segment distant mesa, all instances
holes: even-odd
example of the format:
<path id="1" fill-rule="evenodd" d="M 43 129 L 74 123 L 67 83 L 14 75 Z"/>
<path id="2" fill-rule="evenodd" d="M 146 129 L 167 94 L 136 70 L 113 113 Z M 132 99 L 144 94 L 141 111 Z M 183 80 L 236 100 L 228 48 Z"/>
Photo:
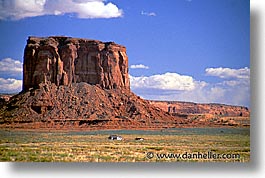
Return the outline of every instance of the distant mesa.
<path id="1" fill-rule="evenodd" d="M 103 88 L 109 89 L 122 88 L 130 90 L 130 86 L 128 72 L 128 58 L 126 52 L 126 48 L 113 42 L 101 42 L 101 41 L 85 39 L 60 36 L 52 36 L 50 37 L 29 37 L 24 51 L 23 80 L 23 90 L 25 91 L 31 88 L 35 88 L 41 83 L 53 83 L 58 86 L 63 85 L 69 86 L 73 83 L 85 82 L 94 85 L 98 84 Z"/>
<path id="2" fill-rule="evenodd" d="M 226 117 L 249 117 L 250 115 L 250 111 L 247 107 L 241 106 L 236 106 L 221 104 L 216 104 L 212 103 L 206 104 L 189 102 L 173 101 L 150 101 L 150 103 L 157 107 L 158 107 L 165 111 L 169 113 L 182 115 L 180 114 L 208 114 L 221 116 Z"/>

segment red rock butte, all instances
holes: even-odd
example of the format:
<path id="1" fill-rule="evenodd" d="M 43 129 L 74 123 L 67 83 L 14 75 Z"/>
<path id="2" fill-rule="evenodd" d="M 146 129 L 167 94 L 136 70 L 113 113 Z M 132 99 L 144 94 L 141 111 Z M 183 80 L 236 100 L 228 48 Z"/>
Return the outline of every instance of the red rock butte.
<path id="1" fill-rule="evenodd" d="M 163 129 L 181 127 L 227 126 L 250 127 L 250 122 L 248 108 L 237 106 L 229 106 L 217 104 L 201 104 L 182 102 L 150 101 L 141 98 L 130 91 L 130 87 L 128 69 L 128 58 L 126 52 L 126 48 L 113 42 L 103 42 L 94 40 L 57 36 L 49 37 L 29 37 L 24 51 L 23 82 L 23 91 L 13 96 L 8 96 L 0 95 L 0 128 L 9 129 L 33 129 L 66 130 L 87 130 L 110 129 Z"/>
<path id="2" fill-rule="evenodd" d="M 29 37 L 24 51 L 23 82 L 23 91 L 18 94 L 13 96 L 7 101 L 0 100 L 0 128 L 35 129 L 57 129 L 76 130 L 83 129 L 87 130 L 108 129 L 153 129 L 173 127 L 178 127 L 183 118 L 175 117 L 157 108 L 149 103 L 149 101 L 142 99 L 130 91 L 130 87 L 128 71 L 128 58 L 126 52 L 126 48 L 113 42 L 103 42 L 94 40 L 57 36 L 50 37 Z"/>
<path id="3" fill-rule="evenodd" d="M 73 83 L 87 82 L 86 83 L 94 85 L 98 84 L 103 88 L 110 89 L 121 88 L 130 90 L 128 70 L 128 58 L 126 52 L 126 48 L 113 42 L 103 42 L 95 40 L 84 39 L 59 36 L 52 36 L 50 37 L 29 37 L 24 52 L 23 79 L 23 91 L 36 87 L 41 83 L 53 83 L 57 85 L 70 85 Z"/>

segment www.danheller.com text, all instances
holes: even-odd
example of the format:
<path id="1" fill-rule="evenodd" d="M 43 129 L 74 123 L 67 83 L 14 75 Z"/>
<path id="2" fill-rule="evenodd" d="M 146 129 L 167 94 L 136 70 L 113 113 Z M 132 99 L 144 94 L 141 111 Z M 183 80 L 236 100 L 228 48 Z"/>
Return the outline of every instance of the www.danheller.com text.
<path id="1" fill-rule="evenodd" d="M 197 152 L 195 153 L 187 153 L 189 152 L 181 153 L 160 153 L 148 152 L 146 155 L 147 158 L 150 159 L 154 158 L 161 159 L 238 159 L 240 158 L 240 154 L 236 153 L 237 154 L 229 153 L 225 153 L 221 154 L 212 152 L 213 151 L 209 151 L 206 153 Z"/>

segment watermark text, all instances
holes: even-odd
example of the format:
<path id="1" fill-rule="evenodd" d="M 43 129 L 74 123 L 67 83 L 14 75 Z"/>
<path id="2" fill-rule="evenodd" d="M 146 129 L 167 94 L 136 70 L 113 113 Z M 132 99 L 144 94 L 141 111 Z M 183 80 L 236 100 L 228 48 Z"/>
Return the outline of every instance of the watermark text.
<path id="1" fill-rule="evenodd" d="M 159 159 L 168 159 L 185 160 L 190 160 L 190 159 L 194 160 L 205 159 L 203 160 L 214 159 L 240 159 L 240 154 L 226 153 L 221 153 L 223 154 L 217 153 L 215 153 L 211 151 L 209 151 L 205 153 L 200 152 L 190 153 L 187 152 L 183 153 L 161 153 L 147 152 L 146 155 L 147 158 L 150 159 L 154 158 Z"/>

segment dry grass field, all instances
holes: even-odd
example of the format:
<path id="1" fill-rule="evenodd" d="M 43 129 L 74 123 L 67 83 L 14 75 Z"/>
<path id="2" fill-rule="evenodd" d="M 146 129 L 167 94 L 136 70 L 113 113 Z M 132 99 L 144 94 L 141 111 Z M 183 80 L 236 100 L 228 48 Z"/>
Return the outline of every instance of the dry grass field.
<path id="1" fill-rule="evenodd" d="M 173 162 L 177 161 L 200 162 L 214 162 L 218 161 L 227 162 L 250 162 L 250 139 L 249 132 L 244 131 L 244 134 L 238 134 L 222 132 L 216 134 L 194 133 L 185 133 L 171 134 L 170 132 L 161 134 L 144 134 L 130 133 L 122 134 L 123 140 L 108 140 L 109 133 L 101 132 L 90 134 L 89 132 L 85 133 L 39 132 L 4 131 L 0 131 L 0 161 L 31 162 Z M 227 154 L 230 159 L 226 158 L 215 158 L 211 157 L 203 158 L 189 157 L 188 154 L 206 154 L 210 152 L 213 154 Z M 134 139 L 141 136 L 144 140 L 140 141 Z M 179 154 L 183 157 L 177 158 L 174 156 Z M 231 155 L 238 155 L 239 153 L 240 157 L 231 157 Z"/>

